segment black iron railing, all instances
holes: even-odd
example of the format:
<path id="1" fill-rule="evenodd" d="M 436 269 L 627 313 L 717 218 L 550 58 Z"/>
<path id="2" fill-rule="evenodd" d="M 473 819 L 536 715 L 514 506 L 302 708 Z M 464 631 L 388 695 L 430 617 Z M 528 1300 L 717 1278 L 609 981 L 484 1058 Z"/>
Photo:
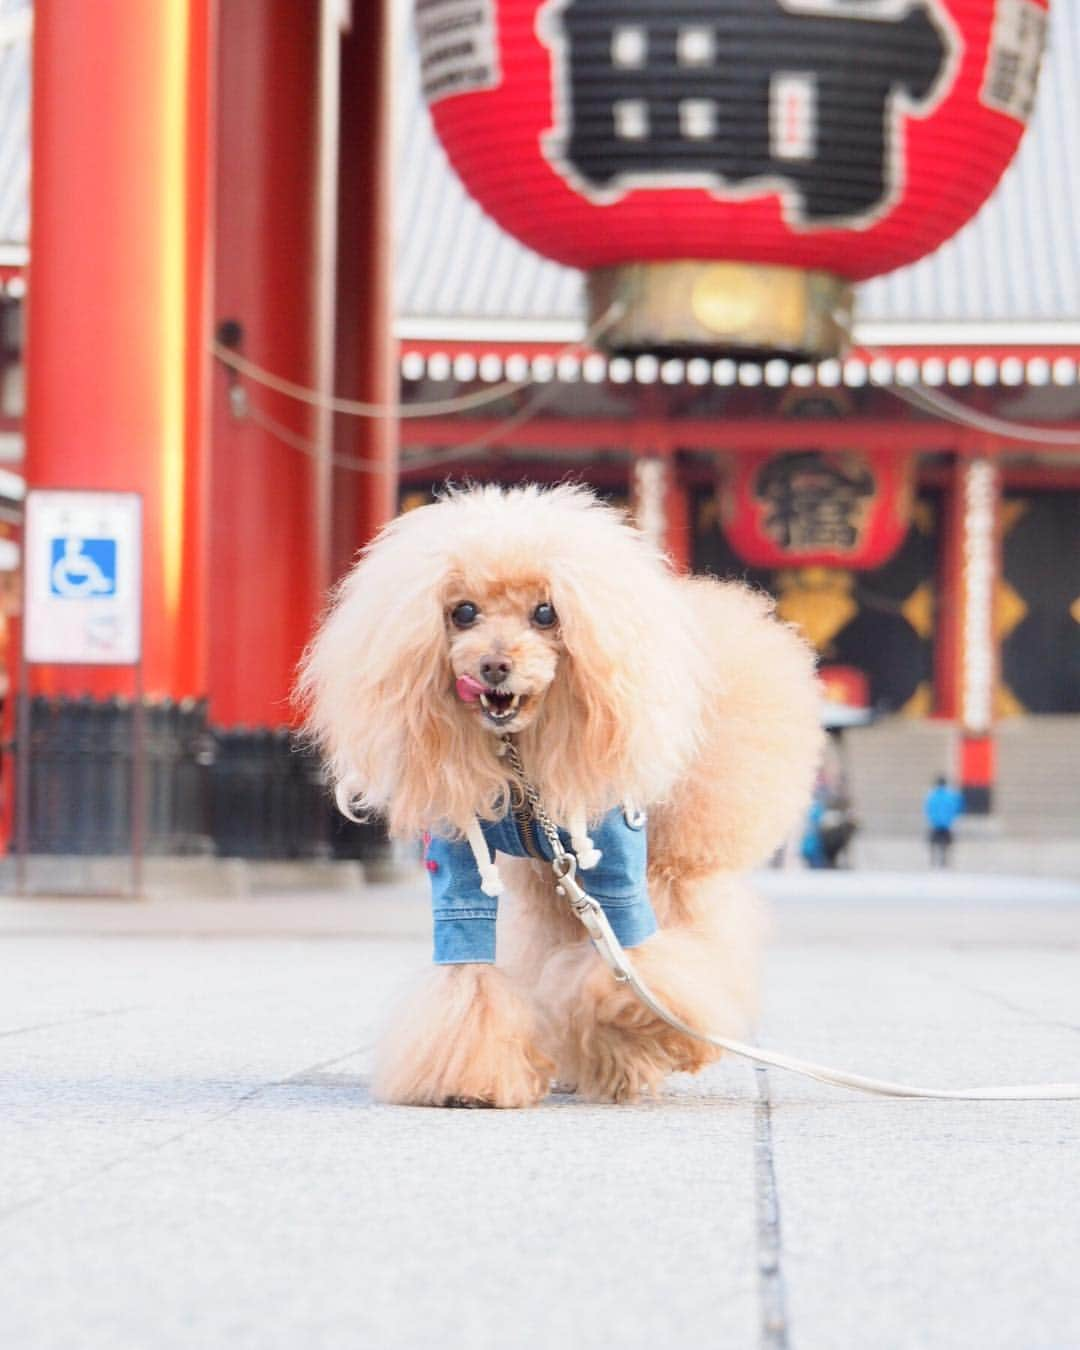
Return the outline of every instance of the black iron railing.
<path id="1" fill-rule="evenodd" d="M 372 858 L 385 852 L 385 834 L 378 825 L 356 826 L 340 817 L 325 786 L 315 754 L 286 729 L 212 729 L 205 702 L 161 700 L 143 705 L 143 822 L 146 852 L 154 856 L 206 854 L 263 859 Z M 33 697 L 30 708 L 28 848 L 33 853 L 101 855 L 124 854 L 131 848 L 136 716 L 132 702 L 122 699 Z"/>

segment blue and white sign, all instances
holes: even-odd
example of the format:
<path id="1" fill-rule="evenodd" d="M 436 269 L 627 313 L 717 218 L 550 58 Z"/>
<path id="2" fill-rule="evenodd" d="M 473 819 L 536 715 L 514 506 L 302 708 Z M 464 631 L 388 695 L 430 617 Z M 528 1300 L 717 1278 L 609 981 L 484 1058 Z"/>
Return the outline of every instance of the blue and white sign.
<path id="1" fill-rule="evenodd" d="M 56 537 L 51 542 L 50 591 L 54 595 L 69 599 L 116 594 L 116 572 L 117 542 L 115 538 L 101 538 L 85 539 L 73 534 Z"/>
<path id="2" fill-rule="evenodd" d="M 123 493 L 34 490 L 27 494 L 25 548 L 26 572 L 24 647 L 27 662 L 47 664 L 136 664 L 141 655 L 141 501 L 137 494 Z"/>

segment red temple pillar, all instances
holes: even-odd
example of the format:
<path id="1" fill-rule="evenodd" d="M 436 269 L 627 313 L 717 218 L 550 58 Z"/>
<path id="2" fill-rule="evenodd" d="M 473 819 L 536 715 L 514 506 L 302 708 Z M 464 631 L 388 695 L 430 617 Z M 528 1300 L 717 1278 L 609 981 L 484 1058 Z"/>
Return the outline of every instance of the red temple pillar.
<path id="1" fill-rule="evenodd" d="M 397 407 L 400 385 L 397 346 L 392 333 L 392 221 L 391 208 L 393 20 L 388 3 L 372 0 L 366 5 L 354 5 L 341 50 L 340 165 L 338 204 L 336 387 L 342 395 L 385 407 Z M 340 467 L 334 470 L 333 573 L 339 576 L 357 550 L 398 510 L 398 424 L 395 416 L 366 418 L 339 416 L 334 427 L 334 450 L 345 459 L 365 461 L 366 469 Z"/>
<path id="2" fill-rule="evenodd" d="M 152 3 L 101 3 L 91 9 L 62 0 L 37 0 L 34 9 L 32 134 L 31 257 L 28 318 L 27 483 L 33 487 L 103 489 L 141 493 L 144 525 L 144 677 L 147 694 L 180 697 L 204 692 L 206 677 L 204 462 L 207 358 L 206 265 L 208 245 L 208 74 L 211 37 L 210 0 L 156 0 Z M 40 671 L 39 687 L 59 692 L 129 693 L 132 676 L 122 669 Z"/>
<path id="3" fill-rule="evenodd" d="M 632 463 L 631 486 L 632 513 L 636 524 L 671 561 L 678 571 L 688 571 L 692 564 L 692 527 L 689 492 L 678 471 L 678 466 L 669 454 L 645 454 L 637 455 Z"/>
<path id="4" fill-rule="evenodd" d="M 232 322 L 240 353 L 273 373 L 307 387 L 319 382 L 317 342 L 319 229 L 318 168 L 320 5 L 292 0 L 247 0 L 220 5 L 217 82 L 217 158 L 214 323 Z M 238 417 L 229 398 L 230 377 L 219 367 L 214 382 L 211 517 L 211 719 L 219 725 L 281 725 L 290 721 L 289 694 L 298 660 L 322 602 L 317 515 L 323 466 L 313 456 L 320 421 L 310 407 L 244 378 L 248 407 Z"/>
<path id="5" fill-rule="evenodd" d="M 963 490 L 965 461 L 961 459 L 955 465 L 944 495 L 937 587 L 937 602 L 935 619 L 934 680 L 935 685 L 934 712 L 938 717 L 954 720 L 959 716 L 962 608 L 963 604 L 963 531 L 964 509 Z"/>
<path id="6" fill-rule="evenodd" d="M 978 457 L 962 462 L 959 473 L 957 505 L 959 530 L 958 549 L 959 593 L 954 639 L 957 645 L 959 752 L 957 774 L 967 813 L 987 814 L 992 810 L 995 775 L 994 707 L 1000 660 L 995 611 L 1000 564 L 999 528 L 1001 483 L 999 468 L 989 457 Z"/>
<path id="7" fill-rule="evenodd" d="M 665 550 L 678 570 L 685 572 L 692 570 L 693 562 L 693 520 L 690 491 L 683 478 L 678 461 L 669 461 L 669 469 L 666 500 L 666 515 Z"/>

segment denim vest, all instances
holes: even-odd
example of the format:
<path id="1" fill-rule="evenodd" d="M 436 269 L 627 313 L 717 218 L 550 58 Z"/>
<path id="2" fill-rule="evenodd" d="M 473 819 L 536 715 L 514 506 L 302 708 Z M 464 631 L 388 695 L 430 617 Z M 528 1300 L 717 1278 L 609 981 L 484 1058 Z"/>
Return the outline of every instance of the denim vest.
<path id="1" fill-rule="evenodd" d="M 431 877 L 434 924 L 434 960 L 436 964 L 494 963 L 497 899 L 482 892 L 479 868 L 467 840 L 432 836 L 426 848 L 426 864 Z M 603 854 L 595 867 L 578 873 L 579 883 L 599 902 L 622 946 L 630 948 L 640 944 L 658 929 L 646 884 L 647 843 L 643 816 L 630 824 L 622 808 L 612 809 L 590 833 L 595 847 Z M 510 856 L 539 858 L 551 862 L 553 854 L 549 842 L 533 818 L 509 812 L 499 820 L 480 822 L 488 848 Z M 567 852 L 572 852 L 569 835 L 560 829 L 560 837 Z M 563 904 L 552 888 L 551 904 Z"/>

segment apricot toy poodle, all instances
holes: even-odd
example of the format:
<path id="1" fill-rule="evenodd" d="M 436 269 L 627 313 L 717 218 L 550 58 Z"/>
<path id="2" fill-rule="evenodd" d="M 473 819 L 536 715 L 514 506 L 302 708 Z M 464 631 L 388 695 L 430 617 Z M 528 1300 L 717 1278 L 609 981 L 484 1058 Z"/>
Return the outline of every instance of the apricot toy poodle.
<path id="1" fill-rule="evenodd" d="M 773 855 L 806 809 L 820 749 L 819 698 L 810 650 L 791 628 L 773 617 L 769 598 L 740 584 L 679 575 L 626 517 L 581 487 L 484 487 L 453 492 L 388 524 L 341 583 L 303 662 L 299 686 L 310 733 L 321 747 L 343 811 L 383 816 L 393 837 L 425 836 L 434 912 L 434 968 L 400 1011 L 381 1043 L 375 1075 L 376 1095 L 393 1103 L 525 1107 L 544 1099 L 554 1080 L 593 1100 L 632 1101 L 675 1071 L 697 1071 L 721 1052 L 666 1025 L 609 973 L 569 908 L 554 894 L 549 845 L 507 764 L 505 741 L 511 738 L 549 816 L 578 861 L 580 882 L 597 901 L 648 984 L 685 1022 L 730 1038 L 743 1036 L 756 1015 L 759 920 L 744 874 Z"/>

